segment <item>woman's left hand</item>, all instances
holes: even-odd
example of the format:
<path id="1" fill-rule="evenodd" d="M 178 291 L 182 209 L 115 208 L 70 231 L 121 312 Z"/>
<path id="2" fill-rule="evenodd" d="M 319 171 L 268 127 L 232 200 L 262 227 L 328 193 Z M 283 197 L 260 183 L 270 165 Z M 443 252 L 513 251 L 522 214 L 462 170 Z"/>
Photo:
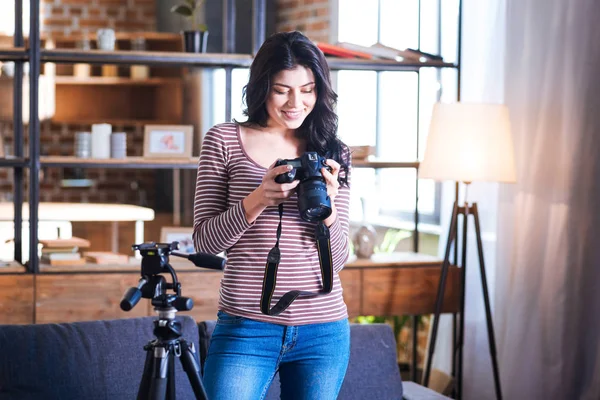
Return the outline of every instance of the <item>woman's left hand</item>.
<path id="1" fill-rule="evenodd" d="M 327 185 L 327 195 L 331 198 L 332 202 L 337 195 L 339 187 L 338 177 L 341 167 L 339 163 L 332 159 L 327 159 L 326 163 L 332 170 L 330 173 L 325 167 L 321 168 L 321 171 Z"/>

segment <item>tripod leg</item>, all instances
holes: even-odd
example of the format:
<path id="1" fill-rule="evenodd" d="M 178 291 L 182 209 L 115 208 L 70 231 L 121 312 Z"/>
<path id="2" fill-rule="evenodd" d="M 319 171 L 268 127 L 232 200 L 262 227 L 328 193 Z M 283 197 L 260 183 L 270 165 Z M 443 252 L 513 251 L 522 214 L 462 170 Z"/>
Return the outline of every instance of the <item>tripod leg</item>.
<path id="1" fill-rule="evenodd" d="M 175 373 L 175 356 L 174 347 L 170 345 L 169 350 L 168 364 L 167 383 L 167 399 L 172 400 L 176 400 Z"/>
<path id="2" fill-rule="evenodd" d="M 170 351 L 164 347 L 155 347 L 153 356 L 154 360 L 151 380 L 150 385 L 149 400 L 163 400 L 166 399 L 168 378 L 167 378 L 170 354 Z"/>
<path id="3" fill-rule="evenodd" d="M 472 206 L 475 224 L 480 268 L 481 278 L 484 300 L 488 335 L 489 347 L 493 370 L 496 395 L 497 400 L 501 400 L 502 396 L 497 359 L 495 336 L 494 332 L 488 288 L 483 253 L 483 249 L 480 226 L 477 204 L 475 202 Z"/>
<path id="4" fill-rule="evenodd" d="M 456 350 L 458 354 L 457 360 L 456 397 L 458 400 L 462 399 L 463 367 L 465 319 L 466 275 L 467 251 L 469 206 L 466 202 L 464 205 L 463 220 L 462 243 L 461 280 L 460 314 L 458 336 L 458 347 Z"/>
<path id="5" fill-rule="evenodd" d="M 439 318 L 442 308 L 445 289 L 445 285 L 449 267 L 449 256 L 452 243 L 455 237 L 455 226 L 457 221 L 458 209 L 458 205 L 455 201 L 451 219 L 445 251 L 445 255 L 441 270 L 441 275 L 438 288 L 435 307 L 435 311 L 433 324 L 429 347 L 425 372 L 423 381 L 423 385 L 427 387 L 431 370 L 432 357 L 434 353 L 437 336 L 437 332 L 439 323 Z"/>
<path id="6" fill-rule="evenodd" d="M 149 343 L 146 348 L 146 358 L 144 366 L 143 372 L 138 391 L 137 400 L 148 400 L 149 385 L 153 368 L 153 361 L 154 361 L 152 348 L 151 348 Z"/>
<path id="7" fill-rule="evenodd" d="M 185 340 L 181 340 L 181 356 L 180 360 L 183 368 L 187 375 L 195 395 L 198 400 L 207 400 L 207 396 L 200 376 L 200 365 L 194 345 L 189 343 Z"/>

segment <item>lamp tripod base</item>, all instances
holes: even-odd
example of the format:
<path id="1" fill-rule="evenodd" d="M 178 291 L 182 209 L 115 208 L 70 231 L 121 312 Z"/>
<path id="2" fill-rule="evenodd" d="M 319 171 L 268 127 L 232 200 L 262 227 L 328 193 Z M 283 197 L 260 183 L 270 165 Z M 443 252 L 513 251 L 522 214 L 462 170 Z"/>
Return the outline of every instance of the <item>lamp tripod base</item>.
<path id="1" fill-rule="evenodd" d="M 463 215 L 463 229 L 461 285 L 460 320 L 458 327 L 458 341 L 454 340 L 453 359 L 453 372 L 455 368 L 455 355 L 457 355 L 456 370 L 456 399 L 462 399 L 463 349 L 464 345 L 465 309 L 466 255 L 467 231 L 469 215 L 473 215 L 475 227 L 482 287 L 485 308 L 488 339 L 494 379 L 496 399 L 502 400 L 502 396 L 497 359 L 496 345 L 491 310 L 483 253 L 483 248 L 477 203 L 465 204 L 460 208 L 455 201 L 449 229 L 436 300 L 434 317 L 423 381 L 424 386 L 428 386 L 431 370 L 431 365 L 436 343 L 439 320 L 443 304 L 444 293 L 450 264 L 449 260 L 451 248 L 456 236 L 458 215 Z"/>

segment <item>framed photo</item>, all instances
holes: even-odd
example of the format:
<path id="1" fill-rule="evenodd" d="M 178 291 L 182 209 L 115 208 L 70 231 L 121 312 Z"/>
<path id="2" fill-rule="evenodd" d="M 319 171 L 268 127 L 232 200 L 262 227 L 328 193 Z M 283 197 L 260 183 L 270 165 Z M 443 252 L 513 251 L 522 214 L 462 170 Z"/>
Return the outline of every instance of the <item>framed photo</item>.
<path id="1" fill-rule="evenodd" d="M 146 125 L 144 131 L 144 151 L 143 156 L 150 158 L 189 158 L 192 156 L 193 130 L 193 125 Z"/>
<path id="2" fill-rule="evenodd" d="M 193 227 L 161 227 L 161 237 L 160 239 L 162 243 L 170 243 L 174 241 L 179 241 L 179 247 L 178 251 L 184 253 L 196 253 L 192 237 L 193 231 Z"/>

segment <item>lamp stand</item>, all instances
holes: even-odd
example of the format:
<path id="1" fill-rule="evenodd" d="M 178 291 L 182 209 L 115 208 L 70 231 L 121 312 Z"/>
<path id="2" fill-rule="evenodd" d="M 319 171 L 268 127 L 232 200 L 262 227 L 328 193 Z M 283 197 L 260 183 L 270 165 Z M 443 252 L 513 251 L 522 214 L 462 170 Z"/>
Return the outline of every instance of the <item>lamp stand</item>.
<path id="1" fill-rule="evenodd" d="M 465 317 L 465 300 L 467 233 L 469 215 L 473 215 L 475 226 L 482 286 L 485 308 L 489 347 L 493 370 L 496 399 L 501 400 L 502 398 L 497 361 L 496 346 L 491 311 L 485 268 L 478 208 L 476 202 L 469 205 L 466 201 L 462 207 L 455 201 L 449 229 L 436 300 L 434 318 L 423 383 L 424 386 L 428 386 L 431 369 L 431 365 L 435 347 L 440 314 L 442 309 L 445 287 L 450 263 L 449 258 L 451 248 L 456 236 L 456 231 L 458 215 L 463 215 L 462 248 L 462 266 L 461 285 L 460 318 L 458 337 L 458 344 L 453 339 L 453 371 L 455 355 L 457 352 L 456 399 L 462 399 L 462 391 L 463 354 Z"/>

